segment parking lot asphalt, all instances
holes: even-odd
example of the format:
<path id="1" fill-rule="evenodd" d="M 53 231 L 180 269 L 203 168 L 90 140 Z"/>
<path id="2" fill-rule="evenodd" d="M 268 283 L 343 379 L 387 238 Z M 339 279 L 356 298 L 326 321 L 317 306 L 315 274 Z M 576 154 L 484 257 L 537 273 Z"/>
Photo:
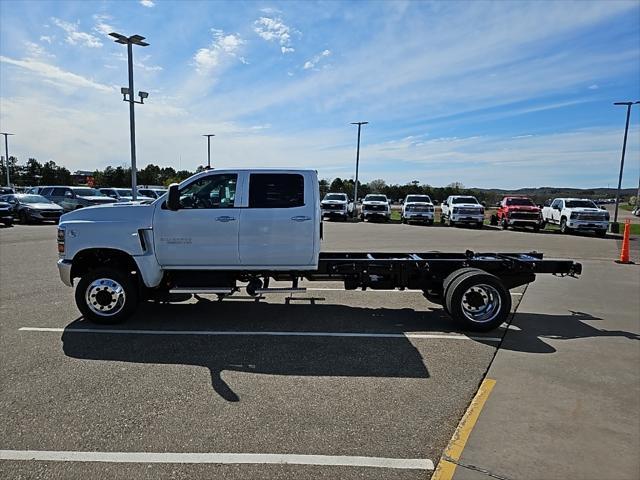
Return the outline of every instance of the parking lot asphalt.
<path id="1" fill-rule="evenodd" d="M 302 296 L 322 298 L 314 306 L 303 300 L 285 306 L 282 294 L 261 302 L 230 300 L 219 303 L 197 298 L 169 304 L 145 304 L 130 321 L 108 333 L 83 322 L 73 303 L 73 291 L 60 283 L 55 265 L 55 226 L 19 226 L 0 230 L 0 321 L 2 349 L 0 356 L 0 448 L 3 452 L 206 453 L 211 463 L 149 463 L 144 454 L 138 463 L 116 463 L 6 460 L 0 462 L 0 477 L 19 478 L 428 478 L 491 363 L 504 330 L 471 336 L 463 335 L 440 309 L 415 292 L 341 292 L 336 284 L 315 284 Z M 619 246 L 616 239 L 541 233 L 379 224 L 326 223 L 324 251 L 528 251 L 542 251 L 551 256 L 586 260 L 594 265 L 612 260 Z M 553 295 L 592 298 L 575 279 L 558 279 Z M 220 464 L 222 453 L 253 454 L 256 464 Z M 533 314 L 546 300 L 532 284 L 523 297 Z M 295 464 L 264 464 L 267 455 L 284 455 L 276 460 Z M 616 287 L 630 292 L 628 282 Z M 382 467 L 363 466 L 375 462 L 387 465 Z M 598 278 L 595 270 L 584 274 Z M 50 331 L 19 330 L 26 327 Z"/>

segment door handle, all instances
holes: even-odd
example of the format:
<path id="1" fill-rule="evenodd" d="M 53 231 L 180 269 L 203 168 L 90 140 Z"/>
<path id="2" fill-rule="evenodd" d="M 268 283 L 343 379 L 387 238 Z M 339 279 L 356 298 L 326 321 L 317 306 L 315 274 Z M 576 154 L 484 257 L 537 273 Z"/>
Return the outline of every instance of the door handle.
<path id="1" fill-rule="evenodd" d="M 236 218 L 235 217 L 227 216 L 220 216 L 215 218 L 215 220 L 219 222 L 228 222 L 236 220 Z"/>
<path id="2" fill-rule="evenodd" d="M 311 217 L 305 216 L 293 216 L 295 217 L 291 217 L 291 220 L 297 222 L 311 221 Z"/>

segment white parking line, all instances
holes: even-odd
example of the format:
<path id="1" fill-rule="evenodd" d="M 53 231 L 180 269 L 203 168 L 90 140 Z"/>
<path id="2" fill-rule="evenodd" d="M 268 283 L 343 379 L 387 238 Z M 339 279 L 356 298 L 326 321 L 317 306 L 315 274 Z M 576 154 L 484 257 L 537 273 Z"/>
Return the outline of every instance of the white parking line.
<path id="1" fill-rule="evenodd" d="M 431 459 L 413 459 L 348 456 L 306 455 L 290 454 L 260 454 L 238 453 L 162 453 L 140 452 L 95 452 L 61 451 L 11 450 L 0 450 L 0 460 L 24 460 L 75 462 L 146 463 L 180 463 L 243 464 L 277 464 L 370 467 L 400 469 L 433 470 L 434 465 Z"/>
<path id="2" fill-rule="evenodd" d="M 501 342 L 501 337 L 468 336 L 459 334 L 432 334 L 410 333 L 383 333 L 349 332 L 271 331 L 218 331 L 196 330 L 152 330 L 130 329 L 84 328 L 25 327 L 24 327 L 20 327 L 19 331 L 34 332 L 54 332 L 104 334 L 125 334 L 148 335 L 190 335 L 221 336 L 281 336 L 304 337 L 344 337 L 367 338 L 395 338 L 428 339 L 467 340 L 482 340 L 496 342 Z"/>

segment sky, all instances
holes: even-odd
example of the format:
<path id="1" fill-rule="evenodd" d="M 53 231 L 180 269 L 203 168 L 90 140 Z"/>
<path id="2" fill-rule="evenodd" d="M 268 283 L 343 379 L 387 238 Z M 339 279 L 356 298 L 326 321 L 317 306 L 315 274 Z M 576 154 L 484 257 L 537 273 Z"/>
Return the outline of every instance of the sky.
<path id="1" fill-rule="evenodd" d="M 212 163 L 215 168 L 292 167 L 317 169 L 321 178 L 354 178 L 357 130 L 350 122 L 369 121 L 361 130 L 360 181 L 383 178 L 389 183 L 419 182 L 436 186 L 459 182 L 469 187 L 508 188 L 545 186 L 598 187 L 617 186 L 626 110 L 612 102 L 640 100 L 640 1 L 443 2 L 397 1 L 239 2 L 136 0 L 104 1 L 0 1 L 0 130 L 16 134 L 10 138 L 10 153 L 24 163 L 29 157 L 53 161 L 74 171 L 130 164 L 128 103 L 123 102 L 119 89 L 127 84 L 126 47 L 113 42 L 109 32 L 146 36 L 149 47 L 134 47 L 135 89 L 150 92 L 145 104 L 136 106 L 137 166 L 152 164 L 192 170 L 206 163 L 207 143 L 202 135 L 212 133 Z M 632 109 L 623 186 L 637 188 L 640 171 L 640 104 Z"/>

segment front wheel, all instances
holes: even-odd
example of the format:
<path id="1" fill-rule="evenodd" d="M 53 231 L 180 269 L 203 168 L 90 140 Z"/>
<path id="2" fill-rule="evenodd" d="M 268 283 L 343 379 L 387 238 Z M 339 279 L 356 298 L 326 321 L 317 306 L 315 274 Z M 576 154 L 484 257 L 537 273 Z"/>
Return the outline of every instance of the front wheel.
<path id="1" fill-rule="evenodd" d="M 30 217 L 28 213 L 23 210 L 22 209 L 19 213 L 19 219 L 22 224 L 26 224 L 30 223 Z"/>
<path id="2" fill-rule="evenodd" d="M 566 234 L 567 234 L 571 233 L 571 229 L 567 226 L 567 222 L 566 218 L 562 218 L 560 224 L 560 229 L 561 233 Z"/>
<path id="3" fill-rule="evenodd" d="M 114 324 L 123 322 L 133 313 L 137 306 L 138 300 L 138 294 L 136 286 L 131 276 L 125 272 L 114 268 L 105 267 L 89 271 L 79 280 L 75 293 L 76 304 L 85 319 L 95 323 L 104 324 Z"/>
<path id="4" fill-rule="evenodd" d="M 596 235 L 600 237 L 606 237 L 607 231 L 606 229 L 596 230 Z"/>

